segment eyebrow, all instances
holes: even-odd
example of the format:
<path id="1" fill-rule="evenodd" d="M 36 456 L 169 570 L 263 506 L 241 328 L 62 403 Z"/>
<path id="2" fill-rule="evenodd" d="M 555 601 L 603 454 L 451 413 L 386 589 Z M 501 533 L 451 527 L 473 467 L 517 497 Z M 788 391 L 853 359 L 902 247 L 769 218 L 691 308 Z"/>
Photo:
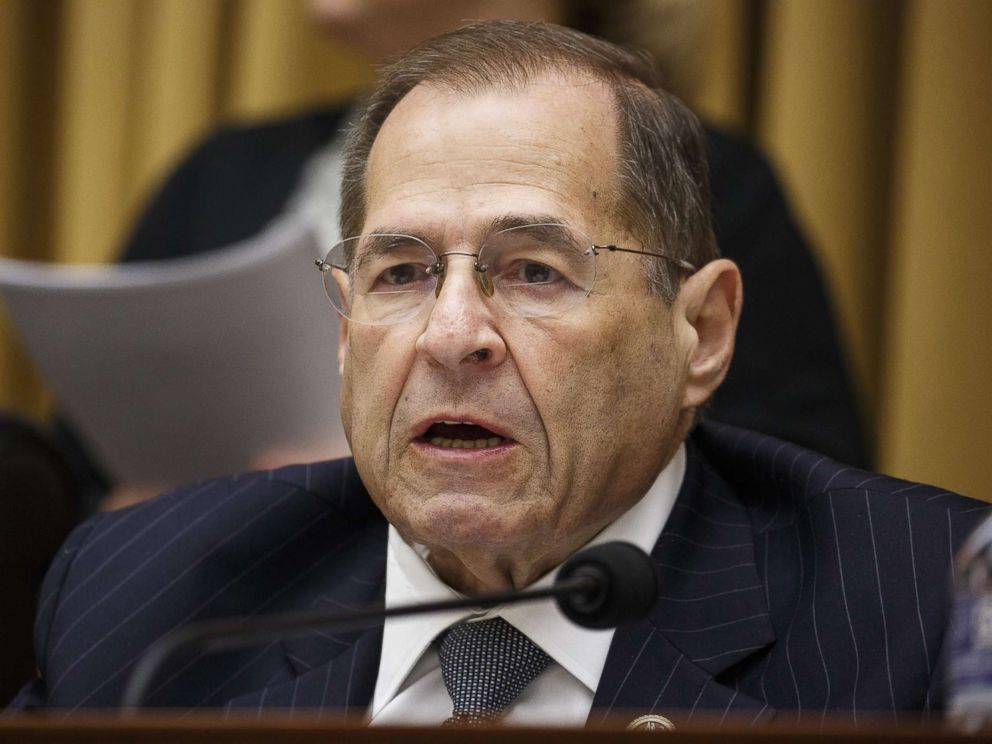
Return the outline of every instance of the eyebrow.
<path id="1" fill-rule="evenodd" d="M 574 244 L 573 231 L 559 216 L 540 214 L 507 214 L 495 217 L 488 224 L 479 242 L 484 242 L 487 237 L 504 230 L 529 228 L 527 232 L 547 241 L 565 244 Z M 421 232 L 397 226 L 376 228 L 365 235 L 373 237 L 366 243 L 360 258 L 363 262 L 386 254 L 395 249 L 401 242 L 397 238 L 410 237 L 419 240 L 434 249 L 436 241 Z"/>
<path id="2" fill-rule="evenodd" d="M 551 229 L 567 230 L 567 227 L 561 218 L 545 214 L 507 214 L 494 218 L 490 223 L 487 230 L 488 234 L 510 229 L 539 225 Z"/>
<path id="3" fill-rule="evenodd" d="M 559 218 L 546 215 L 527 215 L 522 217 L 513 215 L 495 219 L 490 226 L 490 236 L 502 230 L 515 229 L 544 245 L 553 246 L 559 249 L 569 249 L 580 252 L 588 248 L 573 228 Z"/>
<path id="4" fill-rule="evenodd" d="M 385 229 L 366 234 L 368 240 L 362 241 L 361 253 L 352 255 L 352 260 L 356 262 L 356 269 L 370 261 L 385 255 L 410 242 L 407 238 L 413 238 L 421 241 L 430 246 L 429 242 L 423 237 L 401 229 Z"/>
<path id="5" fill-rule="evenodd" d="M 536 225 L 555 229 L 560 227 L 568 230 L 568 225 L 562 218 L 549 214 L 506 214 L 492 218 L 483 233 L 489 235 L 505 230 Z M 436 241 L 423 233 L 409 228 L 394 225 L 387 227 L 379 227 L 373 230 L 369 230 L 365 235 L 387 236 L 406 235 L 433 246 Z M 373 250 L 382 251 L 390 250 L 391 246 L 382 244 L 377 239 Z"/>

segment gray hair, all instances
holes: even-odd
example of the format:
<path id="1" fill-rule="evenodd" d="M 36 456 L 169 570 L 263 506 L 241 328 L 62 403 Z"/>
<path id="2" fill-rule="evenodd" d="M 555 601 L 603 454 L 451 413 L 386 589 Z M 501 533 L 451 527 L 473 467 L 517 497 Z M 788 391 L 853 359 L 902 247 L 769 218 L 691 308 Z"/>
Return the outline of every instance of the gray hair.
<path id="1" fill-rule="evenodd" d="M 428 40 L 385 68 L 361 118 L 350 133 L 346 147 L 342 193 L 341 220 L 342 236 L 362 233 L 366 206 L 366 169 L 372 146 L 386 118 L 404 96 L 419 85 L 428 84 L 468 95 L 496 89 L 518 89 L 548 71 L 584 74 L 607 85 L 614 98 L 618 125 L 618 216 L 625 228 L 646 247 L 700 267 L 718 256 L 711 224 L 707 168 L 701 128 L 695 116 L 673 95 L 661 89 L 655 68 L 648 58 L 571 29 L 550 24 L 499 20 L 474 24 Z M 665 261 L 650 261 L 649 278 L 653 287 L 670 302 L 679 288 L 678 272 Z"/>

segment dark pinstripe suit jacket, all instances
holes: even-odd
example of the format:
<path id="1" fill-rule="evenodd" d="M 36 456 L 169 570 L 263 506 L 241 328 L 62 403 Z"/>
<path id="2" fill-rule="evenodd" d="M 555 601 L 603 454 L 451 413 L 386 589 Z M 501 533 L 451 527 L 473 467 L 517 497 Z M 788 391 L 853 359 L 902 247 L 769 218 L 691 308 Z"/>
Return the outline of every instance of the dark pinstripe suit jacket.
<path id="1" fill-rule="evenodd" d="M 940 654 L 946 620 L 952 553 L 990 506 L 929 487 L 846 468 L 822 456 L 768 437 L 712 423 L 701 425 L 691 438 L 685 483 L 653 554 L 661 573 L 661 598 L 647 620 L 617 630 L 594 702 L 593 718 L 609 713 L 658 711 L 677 721 L 704 714 L 753 720 L 774 714 L 818 718 L 833 711 L 926 714 L 940 706 Z M 256 614 L 321 607 L 344 610 L 384 602 L 386 522 L 370 501 L 350 459 L 207 481 L 122 512 L 98 515 L 77 529 L 59 554 L 45 582 L 37 621 L 36 642 L 41 677 L 22 691 L 14 706 L 103 707 L 117 705 L 128 670 L 157 636 L 191 621 L 211 616 Z M 367 707 L 375 686 L 382 626 L 355 633 L 316 633 L 235 653 L 178 659 L 159 676 L 148 704 L 157 706 L 314 707 L 355 713 Z"/>

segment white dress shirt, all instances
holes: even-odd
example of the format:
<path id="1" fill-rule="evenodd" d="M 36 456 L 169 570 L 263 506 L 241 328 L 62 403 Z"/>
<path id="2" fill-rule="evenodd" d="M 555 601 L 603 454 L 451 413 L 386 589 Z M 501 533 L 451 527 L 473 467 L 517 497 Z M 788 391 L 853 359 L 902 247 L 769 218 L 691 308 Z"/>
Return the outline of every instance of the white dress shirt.
<path id="1" fill-rule="evenodd" d="M 384 626 L 382 651 L 374 697 L 367 716 L 372 725 L 436 725 L 451 715 L 452 704 L 442 679 L 438 656 L 432 641 L 448 627 L 465 619 L 501 616 L 549 654 L 553 662 L 527 687 L 505 712 L 504 723 L 582 726 L 587 718 L 615 631 L 580 628 L 561 615 L 552 599 L 482 610 L 461 610 L 387 619 Z M 589 542 L 589 546 L 616 540 L 631 542 L 650 554 L 667 520 L 684 477 L 686 454 L 682 445 L 643 498 Z M 426 562 L 428 551 L 422 546 L 410 546 L 391 525 L 388 538 L 385 601 L 387 608 L 415 603 L 463 596 L 442 582 Z M 538 589 L 552 585 L 557 567 L 530 586 Z"/>

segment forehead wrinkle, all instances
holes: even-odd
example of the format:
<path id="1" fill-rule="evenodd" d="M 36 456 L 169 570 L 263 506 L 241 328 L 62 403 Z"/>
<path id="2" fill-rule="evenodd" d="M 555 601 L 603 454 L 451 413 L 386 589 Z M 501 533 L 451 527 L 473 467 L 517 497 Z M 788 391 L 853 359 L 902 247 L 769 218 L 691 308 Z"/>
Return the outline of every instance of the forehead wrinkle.
<path id="1" fill-rule="evenodd" d="M 543 224 L 563 224 L 560 216 L 553 215 L 549 213 L 532 213 L 508 212 L 491 218 L 485 229 L 486 233 L 498 231 L 521 226 Z M 413 237 L 422 240 L 427 240 L 428 234 L 401 226 L 384 226 L 369 230 L 367 235 L 391 236 L 396 235 Z"/>
<path id="2" fill-rule="evenodd" d="M 446 218 L 437 214 L 424 213 L 420 208 L 419 202 L 427 196 L 438 201 L 449 200 L 456 195 L 464 195 L 475 186 L 485 189 L 495 186 L 518 187 L 520 182 L 509 180 L 495 179 L 471 186 L 445 184 L 428 188 L 421 187 L 414 183 L 406 183 L 407 193 L 385 197 L 381 192 L 375 196 L 375 203 L 370 213 L 373 219 L 384 221 L 376 223 L 376 227 L 364 229 L 364 233 L 396 232 L 417 237 L 429 242 L 454 227 L 460 232 L 475 233 L 477 225 L 482 221 L 490 222 L 503 216 L 470 206 L 459 208 L 460 216 Z M 518 215 L 540 217 L 529 222 L 576 222 L 568 216 L 577 211 L 579 217 L 588 217 L 585 209 L 575 209 L 578 205 L 574 205 L 574 196 L 558 184 L 534 184 L 527 182 L 527 186 L 534 193 L 543 192 L 552 196 L 551 211 L 543 204 L 540 212 L 520 211 L 506 212 L 507 216 Z M 413 207 L 407 207 L 405 203 L 410 203 Z"/>
<path id="3" fill-rule="evenodd" d="M 521 180 L 514 185 L 531 185 L 533 180 L 542 175 L 550 176 L 552 180 L 567 182 L 574 178 L 582 182 L 588 181 L 589 173 L 601 178 L 601 171 L 593 167 L 584 153 L 574 153 L 542 143 L 490 143 L 484 141 L 457 146 L 464 152 L 454 153 L 446 150 L 438 152 L 411 146 L 410 151 L 400 157 L 390 157 L 388 166 L 373 163 L 380 172 L 373 174 L 373 187 L 387 186 L 391 174 L 399 165 L 409 163 L 413 179 L 422 178 L 427 180 L 450 178 L 453 172 L 463 168 L 471 174 L 478 174 L 473 180 L 478 183 L 488 183 L 487 170 L 497 168 L 509 172 L 502 175 L 521 175 Z M 612 167 L 609 181 L 616 181 L 616 168 Z"/>
<path id="4" fill-rule="evenodd" d="M 427 183 L 414 177 L 393 188 L 378 189 L 371 195 L 369 213 L 402 214 L 406 208 L 404 203 L 408 202 L 417 208 L 417 202 L 428 196 L 440 200 L 469 195 L 472 191 L 503 187 L 512 189 L 523 186 L 536 194 L 540 192 L 551 196 L 551 201 L 558 205 L 557 214 L 544 208 L 542 214 L 555 217 L 552 221 L 563 221 L 566 212 L 576 213 L 580 216 L 598 221 L 606 214 L 612 214 L 617 200 L 614 188 L 598 189 L 592 186 L 576 194 L 575 182 L 563 179 L 512 178 L 507 178 L 504 173 L 502 177 L 494 177 L 472 183 L 453 184 L 446 182 L 443 175 Z M 388 220 L 391 225 L 401 224 L 391 215 Z M 413 213 L 420 217 L 420 209 L 412 209 Z M 365 232 L 382 232 L 378 227 Z M 600 195 L 605 196 L 604 200 L 597 200 Z"/>
<path id="5" fill-rule="evenodd" d="M 566 151 L 543 142 L 521 144 L 513 143 L 485 145 L 487 149 L 505 151 L 510 157 L 481 157 L 476 144 L 474 151 L 466 144 L 467 157 L 455 159 L 448 156 L 443 162 L 431 161 L 416 164 L 414 175 L 400 186 L 402 193 L 392 195 L 391 200 L 421 197 L 426 194 L 434 194 L 440 197 L 470 192 L 473 188 L 502 187 L 511 188 L 521 186 L 548 194 L 564 209 L 577 211 L 577 215 L 588 222 L 584 229 L 601 226 L 604 221 L 615 223 L 622 198 L 616 149 L 610 148 L 609 167 L 594 166 L 584 152 Z M 470 176 L 459 183 L 450 183 L 452 172 L 463 167 Z M 565 215 L 558 214 L 553 221 L 561 221 Z M 418 176 L 427 181 L 435 184 L 418 182 Z M 383 195 L 380 191 L 376 199 L 381 202 Z M 497 171 L 499 176 L 486 176 Z M 534 156 L 527 158 L 528 151 Z"/>

